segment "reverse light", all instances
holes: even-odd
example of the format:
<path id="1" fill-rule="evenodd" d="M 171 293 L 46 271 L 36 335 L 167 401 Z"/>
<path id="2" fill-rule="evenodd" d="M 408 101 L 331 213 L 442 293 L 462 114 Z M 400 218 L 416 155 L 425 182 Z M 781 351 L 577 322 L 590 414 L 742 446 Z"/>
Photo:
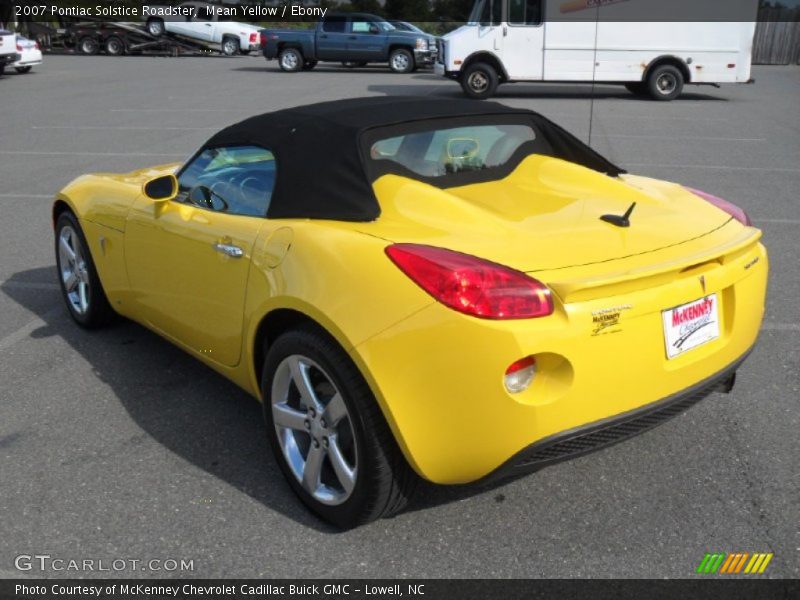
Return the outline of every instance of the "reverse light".
<path id="1" fill-rule="evenodd" d="M 522 392 L 529 387 L 533 380 L 536 373 L 536 359 L 532 356 L 528 356 L 513 363 L 507 368 L 504 378 L 504 383 L 508 392 L 514 394 Z"/>
<path id="2" fill-rule="evenodd" d="M 542 283 L 516 270 L 469 255 L 441 248 L 415 244 L 396 244 L 386 247 L 386 254 L 407 276 L 438 301 L 459 312 L 480 318 L 501 320 L 534 318 L 548 316 L 554 311 L 550 290 Z"/>
<path id="3" fill-rule="evenodd" d="M 748 226 L 752 226 L 752 222 L 747 213 L 739 207 L 723 199 L 699 190 L 694 189 L 688 186 L 684 186 L 687 190 L 700 197 L 727 213 L 744 225 Z"/>

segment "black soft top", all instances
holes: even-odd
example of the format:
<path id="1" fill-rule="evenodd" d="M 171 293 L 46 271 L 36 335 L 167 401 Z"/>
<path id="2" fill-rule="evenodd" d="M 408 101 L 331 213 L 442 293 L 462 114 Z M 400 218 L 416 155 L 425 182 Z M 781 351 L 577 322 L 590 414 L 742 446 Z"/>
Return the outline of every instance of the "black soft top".
<path id="1" fill-rule="evenodd" d="M 235 145 L 255 145 L 271 150 L 276 158 L 276 182 L 267 216 L 271 218 L 305 218 L 353 221 L 373 221 L 380 215 L 380 208 L 372 187 L 375 172 L 371 174 L 365 163 L 366 152 L 361 135 L 376 128 L 389 128 L 426 120 L 454 119 L 463 123 L 464 118 L 497 116 L 501 117 L 516 116 L 534 124 L 549 143 L 549 154 L 613 176 L 624 172 L 560 127 L 534 112 L 510 107 L 496 103 L 450 98 L 396 96 L 392 97 L 369 97 L 327 102 L 287 109 L 252 117 L 224 129 L 213 136 L 201 149 Z M 442 187 L 447 187 L 443 177 Z"/>

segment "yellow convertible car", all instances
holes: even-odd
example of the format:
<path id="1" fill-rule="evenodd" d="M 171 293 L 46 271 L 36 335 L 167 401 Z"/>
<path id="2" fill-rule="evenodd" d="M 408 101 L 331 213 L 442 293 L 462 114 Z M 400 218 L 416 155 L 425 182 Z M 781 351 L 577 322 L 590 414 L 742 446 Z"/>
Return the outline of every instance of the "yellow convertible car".
<path id="1" fill-rule="evenodd" d="M 53 208 L 56 257 L 64 299 L 75 322 L 93 329 L 118 314 L 137 321 L 171 341 L 263 401 L 268 438 L 289 484 L 313 512 L 344 528 L 401 511 L 419 478 L 442 484 L 457 484 L 527 472 L 623 440 L 674 416 L 715 390 L 730 390 L 736 370 L 756 342 L 764 307 L 769 262 L 760 234 L 741 209 L 719 198 L 676 184 L 628 174 L 539 114 L 492 103 L 407 97 L 355 99 L 307 106 L 254 117 L 218 132 L 184 164 L 169 164 L 124 174 L 100 173 L 79 177 L 58 193 Z"/>

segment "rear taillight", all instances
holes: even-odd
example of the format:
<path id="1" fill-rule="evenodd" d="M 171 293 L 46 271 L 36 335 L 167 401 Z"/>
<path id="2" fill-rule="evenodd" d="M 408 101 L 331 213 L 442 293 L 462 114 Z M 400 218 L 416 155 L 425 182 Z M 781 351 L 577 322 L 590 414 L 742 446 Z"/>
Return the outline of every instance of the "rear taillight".
<path id="1" fill-rule="evenodd" d="M 249 39 L 250 44 L 254 44 L 259 41 L 259 34 L 254 32 L 250 34 Z"/>
<path id="2" fill-rule="evenodd" d="M 35 41 L 34 46 L 36 50 L 40 50 L 40 47 L 38 42 L 36 42 Z"/>
<path id="3" fill-rule="evenodd" d="M 260 34 L 260 45 L 265 48 L 267 41 L 267 37 L 266 33 L 262 31 Z"/>
<path id="4" fill-rule="evenodd" d="M 24 49 L 22 45 L 18 43 L 16 44 L 16 48 L 18 52 L 22 52 Z"/>
<path id="5" fill-rule="evenodd" d="M 684 186 L 687 190 L 700 197 L 722 210 L 746 226 L 752 226 L 752 222 L 747 213 L 739 207 L 723 199 L 699 190 Z"/>
<path id="6" fill-rule="evenodd" d="M 408 277 L 438 301 L 453 309 L 466 314 L 485 319 L 523 319 L 547 316 L 553 313 L 553 304 L 550 291 L 545 285 L 521 272 L 473 256 L 436 247 L 413 244 L 396 244 L 386 248 L 386 254 Z"/>
<path id="7" fill-rule="evenodd" d="M 536 371 L 536 361 L 534 356 L 529 356 L 512 363 L 507 369 L 504 376 L 504 383 L 506 388 L 509 393 L 519 393 L 527 389 L 533 381 Z"/>

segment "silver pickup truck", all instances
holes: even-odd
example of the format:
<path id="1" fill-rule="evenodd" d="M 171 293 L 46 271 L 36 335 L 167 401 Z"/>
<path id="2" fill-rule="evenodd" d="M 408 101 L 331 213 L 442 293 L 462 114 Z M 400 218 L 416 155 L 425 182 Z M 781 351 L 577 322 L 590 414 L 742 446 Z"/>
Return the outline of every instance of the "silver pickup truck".
<path id="1" fill-rule="evenodd" d="M 225 5 L 194 1 L 171 6 L 148 5 L 148 11 L 143 15 L 147 32 L 156 37 L 168 33 L 190 39 L 219 50 L 226 55 L 246 54 L 251 51 L 260 49 L 259 27 L 250 24 L 233 21 L 225 9 Z"/>
<path id="2" fill-rule="evenodd" d="M 2 75 L 6 66 L 12 64 L 21 58 L 17 51 L 16 44 L 16 34 L 0 28 L 0 75 Z"/>

